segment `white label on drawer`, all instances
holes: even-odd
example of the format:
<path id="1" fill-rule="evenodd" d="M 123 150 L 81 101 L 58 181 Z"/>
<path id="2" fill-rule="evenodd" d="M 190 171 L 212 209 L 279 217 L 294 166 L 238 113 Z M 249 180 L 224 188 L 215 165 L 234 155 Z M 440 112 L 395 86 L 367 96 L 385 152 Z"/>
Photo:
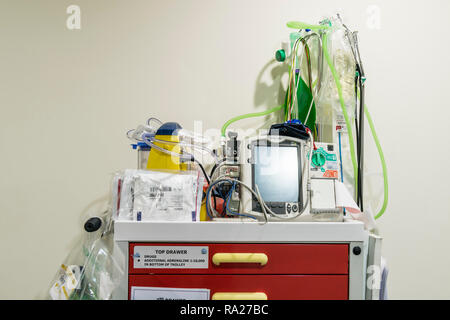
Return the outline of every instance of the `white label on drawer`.
<path id="1" fill-rule="evenodd" d="M 208 269 L 208 260 L 209 255 L 207 246 L 135 246 L 133 256 L 133 268 L 147 268 L 170 269 Z"/>
<path id="2" fill-rule="evenodd" d="M 208 289 L 175 288 L 153 287 L 131 287 L 131 300 L 209 300 L 210 296 L 210 290 Z"/>

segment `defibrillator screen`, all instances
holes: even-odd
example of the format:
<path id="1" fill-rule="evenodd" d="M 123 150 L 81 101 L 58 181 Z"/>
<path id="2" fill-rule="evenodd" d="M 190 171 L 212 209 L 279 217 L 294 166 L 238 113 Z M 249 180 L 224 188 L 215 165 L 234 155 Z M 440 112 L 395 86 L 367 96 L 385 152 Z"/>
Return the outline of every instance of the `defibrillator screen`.
<path id="1" fill-rule="evenodd" d="M 301 173 L 300 148 L 293 146 L 259 146 L 255 145 L 253 151 L 254 166 L 253 171 L 254 184 L 258 186 L 259 191 L 262 197 L 265 202 L 298 202 L 300 198 L 299 192 L 301 177 Z"/>

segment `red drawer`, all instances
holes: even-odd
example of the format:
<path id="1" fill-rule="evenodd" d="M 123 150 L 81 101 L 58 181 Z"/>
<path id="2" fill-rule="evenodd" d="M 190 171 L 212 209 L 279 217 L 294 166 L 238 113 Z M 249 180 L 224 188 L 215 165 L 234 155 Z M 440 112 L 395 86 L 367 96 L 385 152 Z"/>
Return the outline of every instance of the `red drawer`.
<path id="1" fill-rule="evenodd" d="M 145 287 L 149 287 L 156 288 L 163 291 L 167 288 L 202 289 L 209 289 L 211 299 L 215 293 L 229 293 L 231 292 L 252 293 L 256 292 L 265 294 L 269 300 L 343 300 L 348 299 L 348 275 L 129 275 L 129 299 L 133 299 L 137 296 L 136 292 L 131 289 L 136 286 L 141 293 L 138 297 L 145 299 Z"/>
<path id="2" fill-rule="evenodd" d="M 229 244 L 198 244 L 138 243 L 130 243 L 129 274 L 255 274 L 330 275 L 343 275 L 348 274 L 348 244 Z M 158 254 L 156 250 L 167 253 Z M 234 259 L 227 259 L 227 254 Z"/>

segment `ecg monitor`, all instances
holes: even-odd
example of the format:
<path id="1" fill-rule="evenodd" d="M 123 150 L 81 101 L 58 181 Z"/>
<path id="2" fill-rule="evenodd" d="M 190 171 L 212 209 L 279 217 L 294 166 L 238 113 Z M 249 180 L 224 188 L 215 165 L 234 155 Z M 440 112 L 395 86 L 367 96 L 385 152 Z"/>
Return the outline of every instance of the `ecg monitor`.
<path id="1" fill-rule="evenodd" d="M 251 185 L 254 191 L 258 187 L 261 197 L 273 212 L 279 214 L 283 214 L 294 215 L 302 209 L 303 198 L 302 181 L 302 161 L 303 145 L 298 139 L 298 142 L 282 138 L 275 141 L 269 137 L 252 141 L 247 145 L 248 151 L 247 163 L 251 164 L 247 171 L 247 175 L 243 172 L 247 184 Z M 246 209 L 250 209 L 255 212 L 262 212 L 261 205 L 254 196 L 247 194 L 243 197 L 244 203 L 247 199 Z"/>

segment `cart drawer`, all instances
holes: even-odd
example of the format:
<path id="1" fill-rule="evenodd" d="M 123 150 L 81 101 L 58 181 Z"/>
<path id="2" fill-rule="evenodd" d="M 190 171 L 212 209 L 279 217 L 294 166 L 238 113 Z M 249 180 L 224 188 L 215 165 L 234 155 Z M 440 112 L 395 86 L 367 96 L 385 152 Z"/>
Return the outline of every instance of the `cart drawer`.
<path id="1" fill-rule="evenodd" d="M 348 299 L 348 275 L 343 275 L 130 275 L 129 280 L 129 299 L 135 300 L 140 299 L 167 299 L 167 294 L 170 294 L 170 299 L 193 299 L 198 300 L 207 298 L 205 291 L 209 294 L 209 298 L 230 300 L 234 299 L 245 300 L 259 300 L 263 299 L 274 300 L 343 300 Z M 197 294 L 199 292 L 203 293 L 200 299 Z"/>
<path id="2" fill-rule="evenodd" d="M 265 274 L 318 275 L 348 275 L 348 244 L 241 244 L 234 244 L 230 243 L 222 244 L 192 244 L 180 243 L 176 244 L 160 243 L 130 243 L 129 274 Z"/>

